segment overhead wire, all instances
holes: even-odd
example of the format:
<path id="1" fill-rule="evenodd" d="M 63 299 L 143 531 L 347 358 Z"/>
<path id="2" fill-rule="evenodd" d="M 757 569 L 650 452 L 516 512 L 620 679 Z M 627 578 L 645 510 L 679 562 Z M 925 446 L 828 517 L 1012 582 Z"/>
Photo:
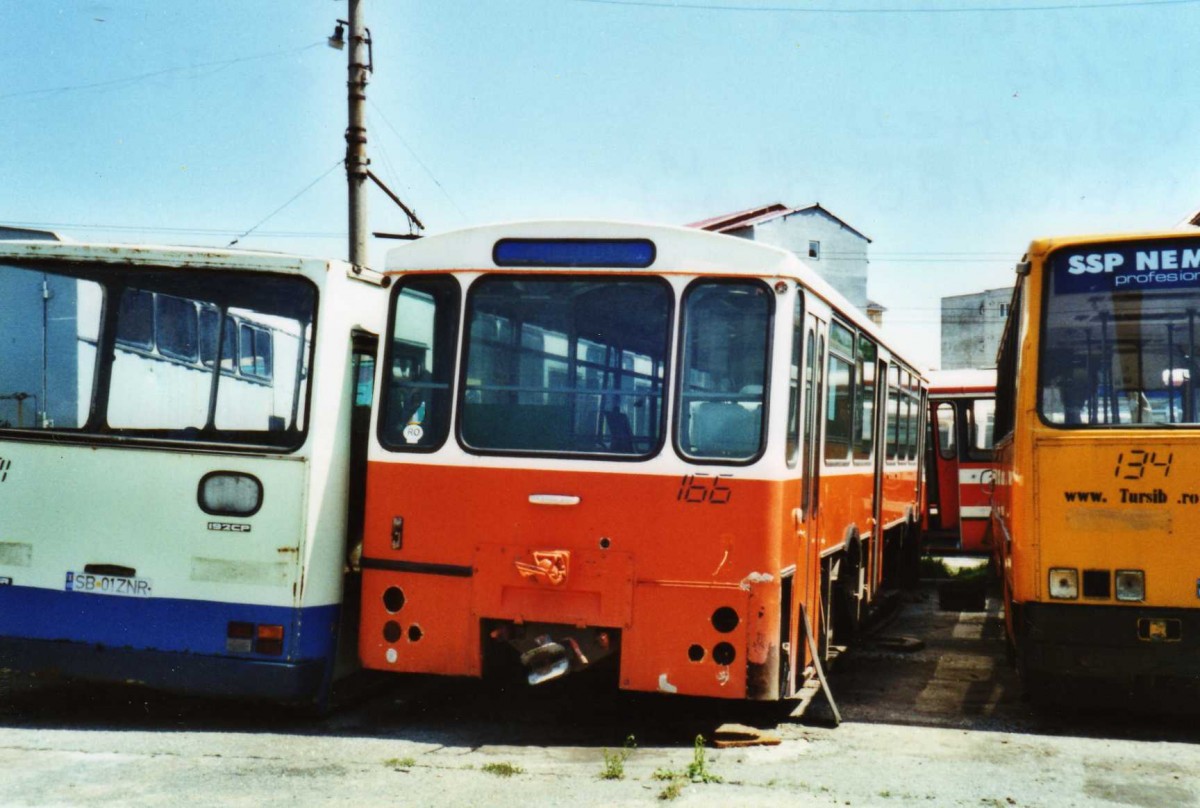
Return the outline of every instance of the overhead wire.
<path id="1" fill-rule="evenodd" d="M 331 173 L 337 168 L 343 164 L 343 160 L 339 159 L 327 170 L 286 201 L 281 205 L 245 232 L 233 239 L 227 246 L 231 247 L 235 245 L 243 238 L 248 236 L 261 225 L 273 217 L 288 206 Z"/>
<path id="2" fill-rule="evenodd" d="M 211 67 L 223 68 L 235 64 L 290 55 L 311 49 L 325 43 L 318 42 L 294 49 L 254 54 L 235 58 L 160 69 L 136 75 L 90 83 L 25 90 L 6 93 L 0 93 L 0 100 L 32 95 L 53 94 L 105 88 L 136 83 L 147 79 L 169 74 L 198 70 Z"/>
<path id="3" fill-rule="evenodd" d="M 373 99 L 368 98 L 368 103 L 387 127 L 394 133 L 420 167 L 434 184 L 442 193 L 448 201 L 465 221 L 470 220 L 467 215 L 428 167 L 400 132 L 391 122 Z"/>
<path id="4" fill-rule="evenodd" d="M 1089 2 L 1069 4 L 1059 3 L 1043 5 L 935 7 L 897 7 L 893 8 L 851 7 L 847 8 L 753 5 L 708 4 L 695 2 L 674 2 L 670 0 L 568 0 L 572 2 L 600 5 L 636 7 L 677 10 L 765 13 L 782 13 L 842 15 L 928 14 L 997 13 L 1015 13 L 1079 11 L 1162 6 L 1192 5 L 1200 2 L 1200 0 L 1111 0 L 1107 2 Z"/>

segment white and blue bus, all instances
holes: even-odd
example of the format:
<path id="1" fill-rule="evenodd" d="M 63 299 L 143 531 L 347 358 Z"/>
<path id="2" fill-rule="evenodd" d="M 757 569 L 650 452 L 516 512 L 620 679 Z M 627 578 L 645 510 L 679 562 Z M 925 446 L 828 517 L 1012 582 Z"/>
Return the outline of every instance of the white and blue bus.
<path id="1" fill-rule="evenodd" d="M 347 554 L 361 534 L 362 484 L 375 348 L 386 301 L 380 276 L 339 262 L 262 253 L 0 239 L 0 669 L 15 674 L 138 683 L 167 691 L 321 703 L 338 668 L 356 663 L 355 616 L 341 611 L 357 604 L 357 583 Z"/>

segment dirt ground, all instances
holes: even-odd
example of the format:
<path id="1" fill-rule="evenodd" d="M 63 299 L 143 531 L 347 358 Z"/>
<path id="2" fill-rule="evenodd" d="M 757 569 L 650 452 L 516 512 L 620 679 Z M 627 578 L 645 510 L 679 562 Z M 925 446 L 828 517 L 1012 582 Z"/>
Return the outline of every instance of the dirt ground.
<path id="1" fill-rule="evenodd" d="M 72 805 L 117 800 L 126 805 L 229 804 L 572 805 L 854 805 L 995 806 L 1192 805 L 1200 802 L 1200 723 L 1190 702 L 1167 700 L 1168 709 L 1150 709 L 1125 693 L 1083 693 L 1071 703 L 1035 708 L 1021 698 L 1019 683 L 1005 660 L 999 604 L 991 599 L 985 612 L 940 612 L 932 586 L 912 595 L 836 663 L 832 688 L 844 722 L 833 729 L 827 706 L 817 702 L 802 720 L 740 704 L 615 692 L 582 676 L 534 689 L 432 679 L 355 682 L 334 715 L 316 721 L 270 707 L 167 697 L 127 688 L 43 687 L 17 692 L 14 711 L 0 719 L 0 803 L 7 805 Z M 694 748 L 697 735 L 709 740 L 722 722 L 756 725 L 779 738 L 779 745 L 730 749 Z"/>

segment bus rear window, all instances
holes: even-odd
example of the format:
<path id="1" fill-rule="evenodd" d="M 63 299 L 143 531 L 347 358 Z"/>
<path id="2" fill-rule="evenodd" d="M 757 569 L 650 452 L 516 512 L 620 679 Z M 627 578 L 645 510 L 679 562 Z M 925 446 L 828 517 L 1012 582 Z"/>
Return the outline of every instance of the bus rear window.
<path id="1" fill-rule="evenodd" d="M 0 323 L 0 367 L 15 391 L 0 395 L 0 428 L 71 430 L 83 435 L 296 447 L 302 441 L 306 412 L 309 359 L 316 302 L 315 288 L 303 279 L 229 272 L 134 270 L 101 265 L 71 263 L 33 267 L 0 265 L 0 296 L 8 308 Z M 239 327 L 252 333 L 249 343 L 232 338 Z M 100 328 L 107 318 L 112 328 Z"/>
<path id="2" fill-rule="evenodd" d="M 670 287 L 661 279 L 606 276 L 489 276 L 478 280 L 470 290 L 459 432 L 464 445 L 472 450 L 507 453 L 557 453 L 631 458 L 646 457 L 658 451 L 664 431 L 663 390 L 672 307 Z"/>

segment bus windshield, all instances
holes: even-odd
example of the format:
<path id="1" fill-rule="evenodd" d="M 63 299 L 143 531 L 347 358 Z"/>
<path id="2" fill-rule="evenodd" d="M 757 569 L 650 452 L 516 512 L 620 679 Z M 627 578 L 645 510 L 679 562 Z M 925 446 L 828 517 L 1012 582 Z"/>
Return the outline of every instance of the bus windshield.
<path id="1" fill-rule="evenodd" d="M 1072 427 L 1131 425 L 1200 424 L 1195 383 L 1200 377 L 1197 354 L 1200 337 L 1200 250 L 1196 241 L 1179 239 L 1093 245 L 1061 249 L 1049 261 L 1039 380 L 1039 412 L 1047 423 Z"/>
<path id="2" fill-rule="evenodd" d="M 491 276 L 476 281 L 469 292 L 460 437 L 468 448 L 485 451 L 574 453 L 645 457 L 657 451 L 663 435 L 663 384 L 670 333 L 672 298 L 669 286 L 658 278 Z"/>
<path id="3" fill-rule="evenodd" d="M 303 279 L 261 275 L 124 269 L 77 264 L 45 265 L 0 264 L 0 299 L 4 300 L 5 316 L 0 319 L 0 429 L 64 433 L 83 436 L 157 439 L 298 447 L 303 438 L 309 359 L 316 290 Z"/>

